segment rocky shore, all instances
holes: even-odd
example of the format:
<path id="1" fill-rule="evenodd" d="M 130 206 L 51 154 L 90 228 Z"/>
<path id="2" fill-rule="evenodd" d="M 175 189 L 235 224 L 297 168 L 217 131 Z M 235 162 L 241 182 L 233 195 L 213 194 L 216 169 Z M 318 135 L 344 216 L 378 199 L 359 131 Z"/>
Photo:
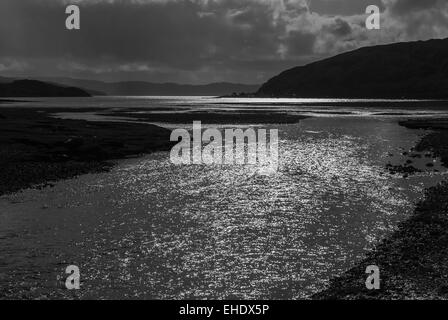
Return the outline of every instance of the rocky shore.
<path id="1" fill-rule="evenodd" d="M 14 192 L 31 186 L 51 184 L 55 180 L 71 178 L 81 174 L 104 171 L 109 169 L 113 165 L 111 160 L 134 156 L 155 151 L 168 150 L 173 146 L 170 140 L 170 131 L 153 125 L 133 123 L 111 122 L 89 122 L 82 120 L 71 120 L 57 119 L 50 116 L 50 110 L 31 108 L 12 108 L 1 107 L 0 112 L 0 195 Z"/>
<path id="2" fill-rule="evenodd" d="M 436 299 L 448 299 L 448 181 L 444 181 L 437 186 L 427 189 L 424 199 L 416 205 L 415 211 L 410 219 L 400 224 L 397 230 L 388 238 L 384 240 L 359 263 L 354 267 L 340 276 L 331 280 L 327 289 L 314 295 L 312 299 Z M 418 152 L 431 152 L 434 156 L 441 157 L 443 165 L 448 167 L 448 119 L 421 119 L 401 121 L 400 125 L 412 129 L 430 129 L 431 131 L 418 142 L 414 149 Z M 380 270 L 381 286 L 379 290 L 367 290 L 365 283 L 367 278 L 366 269 L 370 265 L 377 265 Z"/>

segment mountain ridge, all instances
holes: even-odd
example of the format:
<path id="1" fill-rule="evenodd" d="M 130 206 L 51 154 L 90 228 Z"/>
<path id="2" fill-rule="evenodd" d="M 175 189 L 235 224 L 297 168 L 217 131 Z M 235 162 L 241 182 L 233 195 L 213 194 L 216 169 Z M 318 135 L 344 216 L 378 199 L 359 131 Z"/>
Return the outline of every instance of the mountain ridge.
<path id="1" fill-rule="evenodd" d="M 428 99 L 448 99 L 448 39 L 433 39 L 425 41 L 404 42 L 360 48 L 302 66 L 291 68 L 270 79 L 262 85 L 255 95 L 259 97 L 286 97 L 309 98 L 349 98 Z"/>
<path id="2" fill-rule="evenodd" d="M 218 96 L 244 92 L 255 92 L 261 85 L 256 85 L 225 82 L 218 82 L 200 85 L 182 84 L 172 82 L 158 83 L 143 81 L 130 81 L 108 82 L 103 81 L 58 77 L 38 77 L 37 79 L 42 81 L 53 82 L 64 85 L 68 85 L 82 88 L 88 91 L 101 92 L 107 95 L 140 96 L 148 96 L 152 95 L 167 96 L 183 95 L 188 96 L 203 95 Z"/>
<path id="3" fill-rule="evenodd" d="M 0 82 L 0 97 L 90 97 L 91 95 L 87 92 L 79 88 L 63 86 L 36 80 L 23 79 L 19 80 L 13 80 L 10 82 L 4 78 Z"/>

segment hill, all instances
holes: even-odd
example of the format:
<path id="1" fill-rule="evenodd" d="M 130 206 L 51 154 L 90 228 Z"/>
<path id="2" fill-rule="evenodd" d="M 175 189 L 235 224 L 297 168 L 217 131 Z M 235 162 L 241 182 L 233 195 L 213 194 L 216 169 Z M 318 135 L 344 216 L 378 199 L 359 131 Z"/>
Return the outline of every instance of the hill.
<path id="1" fill-rule="evenodd" d="M 88 97 L 91 95 L 83 90 L 78 88 L 72 87 L 68 87 L 57 85 L 35 80 L 16 80 L 11 82 L 0 82 L 0 97 Z"/>
<path id="2" fill-rule="evenodd" d="M 282 73 L 263 84 L 256 94 L 257 96 L 276 97 L 321 98 L 378 98 L 399 99 L 403 98 L 412 99 L 448 99 L 448 39 L 443 40 L 434 40 L 400 43 L 362 48 L 303 66 L 293 68 Z"/>
<path id="3" fill-rule="evenodd" d="M 38 80 L 53 82 L 65 85 L 73 86 L 81 88 L 95 95 L 95 92 L 100 92 L 109 95 L 136 96 L 216 96 L 229 95 L 234 93 L 249 92 L 254 92 L 258 90 L 259 85 L 242 84 L 222 82 L 223 83 L 214 83 L 202 85 L 192 85 L 173 83 L 156 83 L 140 81 L 114 82 L 107 82 L 92 80 L 65 78 L 56 78 L 42 77 Z"/>

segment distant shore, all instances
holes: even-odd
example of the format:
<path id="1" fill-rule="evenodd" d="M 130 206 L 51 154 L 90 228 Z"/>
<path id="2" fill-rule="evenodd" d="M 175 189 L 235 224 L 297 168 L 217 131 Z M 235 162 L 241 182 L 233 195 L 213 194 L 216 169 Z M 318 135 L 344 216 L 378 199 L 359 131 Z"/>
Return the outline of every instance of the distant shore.
<path id="1" fill-rule="evenodd" d="M 0 195 L 16 192 L 22 189 L 35 186 L 50 184 L 55 181 L 74 177 L 82 174 L 106 171 L 113 165 L 111 160 L 135 156 L 156 151 L 169 150 L 173 144 L 170 140 L 170 130 L 147 124 L 115 122 L 90 122 L 82 120 L 67 120 L 54 118 L 49 115 L 49 110 L 32 108 L 1 107 L 0 115 Z"/>
<path id="2" fill-rule="evenodd" d="M 11 193 L 30 187 L 50 184 L 58 180 L 71 178 L 82 174 L 107 171 L 112 167 L 111 160 L 119 159 L 153 152 L 170 150 L 175 143 L 170 141 L 171 131 L 152 124 L 139 122 L 190 123 L 195 120 L 208 124 L 295 123 L 308 117 L 300 115 L 291 115 L 281 112 L 246 112 L 241 113 L 219 112 L 187 112 L 173 113 L 153 112 L 149 115 L 136 113 L 139 109 L 126 108 L 122 110 L 111 110 L 106 108 L 37 108 L 30 103 L 30 107 L 24 108 L 1 106 L 0 114 L 0 195 Z M 75 113 L 91 112 L 112 117 L 117 117 L 117 121 L 92 121 L 55 118 L 53 114 L 66 112 Z M 18 100 L 0 99 L 0 103 L 23 102 Z M 127 122 L 119 121 L 123 116 L 131 120 Z"/>
<path id="3" fill-rule="evenodd" d="M 411 218 L 400 224 L 396 232 L 378 244 L 376 248 L 368 254 L 366 258 L 351 269 L 340 276 L 331 280 L 327 289 L 312 296 L 312 299 L 348 300 L 355 299 L 448 299 L 448 181 L 445 180 L 436 186 L 426 190 L 425 199 L 418 203 Z M 431 152 L 434 156 L 441 157 L 444 166 L 448 168 L 448 119 L 419 119 L 399 122 L 401 125 L 411 129 L 427 129 L 432 130 L 417 143 L 414 150 Z M 379 290 L 367 290 L 365 283 L 367 276 L 365 268 L 370 265 L 377 265 L 380 270 L 381 286 Z"/>

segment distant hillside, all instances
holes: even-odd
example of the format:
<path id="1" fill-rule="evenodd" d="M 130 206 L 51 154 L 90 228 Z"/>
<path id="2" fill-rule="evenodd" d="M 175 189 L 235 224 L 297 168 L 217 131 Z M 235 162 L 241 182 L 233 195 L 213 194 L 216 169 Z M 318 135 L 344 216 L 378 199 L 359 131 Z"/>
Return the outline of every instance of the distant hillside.
<path id="1" fill-rule="evenodd" d="M 260 85 L 253 85 L 229 83 L 215 83 L 203 85 L 186 85 L 174 83 L 155 83 L 139 81 L 119 82 L 106 82 L 91 80 L 64 78 L 50 78 L 39 78 L 39 80 L 48 81 L 82 88 L 87 91 L 95 95 L 95 91 L 109 95 L 138 96 L 172 96 L 176 95 L 183 96 L 220 96 L 243 92 L 247 93 L 256 92 Z"/>
<path id="2" fill-rule="evenodd" d="M 88 97 L 91 95 L 83 90 L 78 88 L 72 87 L 66 87 L 35 80 L 17 80 L 10 82 L 0 82 L 0 97 Z"/>
<path id="3" fill-rule="evenodd" d="M 258 96 L 281 97 L 323 98 L 388 98 L 395 99 L 399 98 L 418 99 L 448 99 L 448 39 L 390 44 L 364 48 L 338 55 L 334 57 L 285 71 L 263 84 L 256 94 Z"/>
<path id="4" fill-rule="evenodd" d="M 3 77 L 0 76 L 0 83 L 11 82 L 15 80 L 15 79 Z"/>

